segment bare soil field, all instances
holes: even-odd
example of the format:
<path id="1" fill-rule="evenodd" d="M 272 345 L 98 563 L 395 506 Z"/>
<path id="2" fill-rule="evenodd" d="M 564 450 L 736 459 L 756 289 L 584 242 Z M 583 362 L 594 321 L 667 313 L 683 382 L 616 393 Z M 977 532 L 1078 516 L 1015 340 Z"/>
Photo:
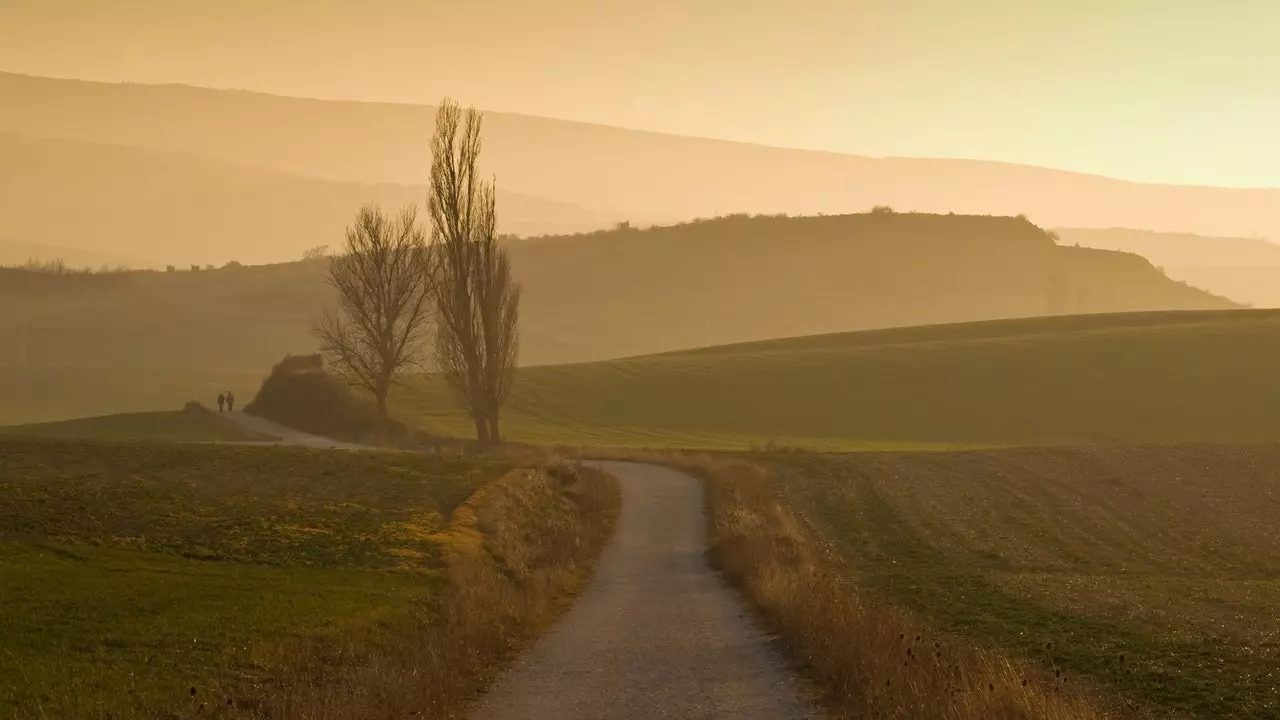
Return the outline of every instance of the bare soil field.
<path id="1" fill-rule="evenodd" d="M 1136 706 L 1200 717 L 1280 718 L 1280 525 L 1280 446 L 1176 445 L 834 455 L 776 454 L 767 459 L 786 499 L 831 543 L 861 585 L 949 631 L 1012 650 L 1108 688 Z"/>

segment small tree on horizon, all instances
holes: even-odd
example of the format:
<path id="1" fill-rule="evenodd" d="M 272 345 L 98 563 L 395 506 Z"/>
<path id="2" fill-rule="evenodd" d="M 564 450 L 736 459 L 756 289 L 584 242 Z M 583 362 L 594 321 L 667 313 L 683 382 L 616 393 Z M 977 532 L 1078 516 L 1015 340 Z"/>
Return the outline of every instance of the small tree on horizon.
<path id="1" fill-rule="evenodd" d="M 302 257 L 303 261 L 312 261 L 324 259 L 329 256 L 329 245 L 325 244 L 315 246 L 304 250 Z"/>
<path id="2" fill-rule="evenodd" d="M 338 295 L 338 307 L 325 310 L 313 325 L 313 334 L 321 341 L 321 350 L 333 369 L 353 386 L 364 389 L 374 397 L 380 419 L 388 418 L 387 397 L 399 374 L 409 366 L 420 366 L 426 358 L 433 310 L 432 295 L 436 272 L 434 254 L 427 244 L 412 206 L 405 208 L 397 218 L 389 218 L 375 205 L 364 205 L 347 231 L 344 252 L 331 258 L 326 278 Z"/>
<path id="3" fill-rule="evenodd" d="M 439 279 L 435 293 L 437 305 L 436 362 L 441 373 L 461 406 L 474 420 L 477 440 L 483 446 L 501 442 L 500 412 L 513 382 L 519 347 L 518 322 L 521 287 L 512 278 L 509 251 L 497 244 L 495 184 L 477 178 L 482 115 L 473 108 L 464 113 L 457 103 L 447 98 L 439 108 L 432 146 L 433 156 L 428 204 L 432 225 L 432 241 L 439 255 Z"/>

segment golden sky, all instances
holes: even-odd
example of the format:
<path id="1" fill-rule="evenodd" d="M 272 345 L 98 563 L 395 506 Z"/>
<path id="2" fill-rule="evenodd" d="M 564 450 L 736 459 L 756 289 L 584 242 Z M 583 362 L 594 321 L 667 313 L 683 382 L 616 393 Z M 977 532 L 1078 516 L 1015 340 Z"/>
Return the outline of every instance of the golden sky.
<path id="1" fill-rule="evenodd" d="M 1280 0 L 645 0 L 345 0 L 0 0 L 0 71 L 115 81 L 176 82 L 326 98 L 433 103 L 445 94 L 479 107 L 692 135 L 870 155 L 980 158 L 1049 166 L 1143 181 L 1280 188 Z"/>

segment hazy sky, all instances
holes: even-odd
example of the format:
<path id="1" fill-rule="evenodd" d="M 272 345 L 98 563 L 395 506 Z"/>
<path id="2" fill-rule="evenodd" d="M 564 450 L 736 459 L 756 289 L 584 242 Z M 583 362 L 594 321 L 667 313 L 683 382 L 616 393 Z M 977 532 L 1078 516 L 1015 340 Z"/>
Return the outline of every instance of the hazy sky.
<path id="1" fill-rule="evenodd" d="M 446 95 L 487 108 L 679 133 L 861 154 L 983 158 L 1058 167 L 1138 180 L 1241 186 L 1280 186 L 1280 0 L 611 0 L 0 0 L 0 70 L 114 81 L 177 82 L 327 98 L 433 102 Z"/>

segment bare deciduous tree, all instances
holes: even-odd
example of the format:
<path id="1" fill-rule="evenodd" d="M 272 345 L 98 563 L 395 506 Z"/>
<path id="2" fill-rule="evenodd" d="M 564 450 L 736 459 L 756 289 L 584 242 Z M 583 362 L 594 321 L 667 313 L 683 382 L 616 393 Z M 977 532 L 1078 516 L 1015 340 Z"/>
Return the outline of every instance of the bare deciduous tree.
<path id="1" fill-rule="evenodd" d="M 387 418 L 387 396 L 398 375 L 408 367 L 422 364 L 429 344 L 436 265 L 433 250 L 427 243 L 413 207 L 403 209 L 398 218 L 388 218 L 377 206 L 367 205 L 361 209 L 353 226 L 347 229 L 344 252 L 331 258 L 327 279 L 337 292 L 338 306 L 323 313 L 312 327 L 331 366 L 353 385 L 373 394 L 381 418 Z"/>
<path id="2" fill-rule="evenodd" d="M 474 108 L 464 113 L 456 103 L 447 99 L 440 106 L 432 148 L 433 156 L 429 202 L 434 241 L 439 257 L 439 280 L 436 290 L 438 317 L 436 341 L 437 365 L 462 406 L 474 420 L 478 441 L 483 445 L 500 442 L 499 413 L 513 382 L 518 353 L 518 317 L 520 286 L 512 279 L 509 252 L 497 244 L 496 198 L 493 184 L 478 179 L 476 166 L 480 151 L 481 116 Z"/>
<path id="3" fill-rule="evenodd" d="M 319 245 L 309 248 L 303 252 L 302 259 L 305 261 L 312 261 L 326 258 L 329 254 L 329 245 Z"/>

